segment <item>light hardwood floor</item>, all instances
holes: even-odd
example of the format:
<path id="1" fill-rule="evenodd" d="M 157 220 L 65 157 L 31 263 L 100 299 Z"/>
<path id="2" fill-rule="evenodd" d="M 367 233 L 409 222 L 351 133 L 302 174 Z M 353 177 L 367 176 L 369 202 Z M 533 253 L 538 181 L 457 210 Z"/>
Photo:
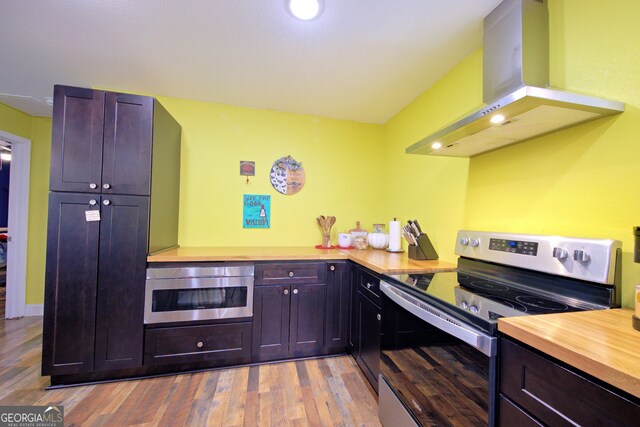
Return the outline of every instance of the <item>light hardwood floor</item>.
<path id="1" fill-rule="evenodd" d="M 65 410 L 65 425 L 136 426 L 205 426 L 306 426 L 379 426 L 376 397 L 352 358 L 344 356 L 211 371 L 140 380 L 76 387 L 46 391 L 50 378 L 40 376 L 42 318 L 37 316 L 15 320 L 0 320 L 0 405 L 63 405 Z"/>

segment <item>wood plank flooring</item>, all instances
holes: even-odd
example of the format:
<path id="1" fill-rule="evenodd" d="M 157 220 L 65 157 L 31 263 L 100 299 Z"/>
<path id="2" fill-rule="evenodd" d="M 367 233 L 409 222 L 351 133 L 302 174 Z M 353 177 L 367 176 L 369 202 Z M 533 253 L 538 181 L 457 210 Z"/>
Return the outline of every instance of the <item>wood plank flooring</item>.
<path id="1" fill-rule="evenodd" d="M 42 319 L 38 316 L 13 320 L 0 320 L 0 405 L 64 405 L 65 425 L 112 426 L 365 426 L 380 426 L 377 414 L 377 398 L 351 356 L 344 356 L 211 371 L 132 381 L 126 381 L 45 391 L 49 378 L 40 376 Z"/>

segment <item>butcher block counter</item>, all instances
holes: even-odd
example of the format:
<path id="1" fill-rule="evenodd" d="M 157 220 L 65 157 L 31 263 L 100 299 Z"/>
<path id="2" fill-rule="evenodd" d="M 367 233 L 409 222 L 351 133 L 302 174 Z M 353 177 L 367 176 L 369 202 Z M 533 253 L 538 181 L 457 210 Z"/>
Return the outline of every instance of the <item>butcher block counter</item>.
<path id="1" fill-rule="evenodd" d="M 499 319 L 499 331 L 601 380 L 640 398 L 640 332 L 632 328 L 631 317 L 634 310 L 626 309 L 614 309 L 504 318 Z"/>
<path id="2" fill-rule="evenodd" d="M 392 253 L 381 250 L 370 249 L 366 250 L 345 250 L 341 249 L 333 250 L 321 250 L 310 247 L 179 247 L 151 255 L 147 258 L 147 262 L 192 262 L 215 261 L 267 261 L 324 260 L 350 260 L 381 274 L 420 273 L 427 273 L 441 271 L 449 271 L 456 268 L 456 264 L 435 260 L 421 261 L 409 259 L 407 253 Z"/>

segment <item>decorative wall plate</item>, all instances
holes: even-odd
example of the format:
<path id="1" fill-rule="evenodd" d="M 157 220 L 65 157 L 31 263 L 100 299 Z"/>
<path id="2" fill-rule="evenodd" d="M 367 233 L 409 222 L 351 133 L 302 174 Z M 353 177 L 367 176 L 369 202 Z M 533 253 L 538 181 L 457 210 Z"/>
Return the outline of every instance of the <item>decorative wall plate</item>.
<path id="1" fill-rule="evenodd" d="M 270 181 L 275 190 L 282 194 L 289 195 L 295 194 L 301 190 L 304 185 L 306 177 L 304 169 L 302 167 L 301 162 L 298 162 L 290 156 L 285 156 L 275 161 L 270 172 Z"/>

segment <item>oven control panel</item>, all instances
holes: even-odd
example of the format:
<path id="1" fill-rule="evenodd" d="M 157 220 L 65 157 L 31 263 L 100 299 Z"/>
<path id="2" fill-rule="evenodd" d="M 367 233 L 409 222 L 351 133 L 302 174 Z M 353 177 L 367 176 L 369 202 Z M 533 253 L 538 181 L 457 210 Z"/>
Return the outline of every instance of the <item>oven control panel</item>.
<path id="1" fill-rule="evenodd" d="M 524 241 L 490 238 L 489 243 L 489 250 L 521 254 L 523 255 L 536 256 L 538 249 L 538 242 Z"/>
<path id="2" fill-rule="evenodd" d="M 457 234 L 456 254 L 464 257 L 532 270 L 599 283 L 613 285 L 615 278 L 615 264 L 622 242 L 616 240 L 602 239 L 592 239 L 542 235 L 486 232 L 481 231 L 461 230 Z"/>

